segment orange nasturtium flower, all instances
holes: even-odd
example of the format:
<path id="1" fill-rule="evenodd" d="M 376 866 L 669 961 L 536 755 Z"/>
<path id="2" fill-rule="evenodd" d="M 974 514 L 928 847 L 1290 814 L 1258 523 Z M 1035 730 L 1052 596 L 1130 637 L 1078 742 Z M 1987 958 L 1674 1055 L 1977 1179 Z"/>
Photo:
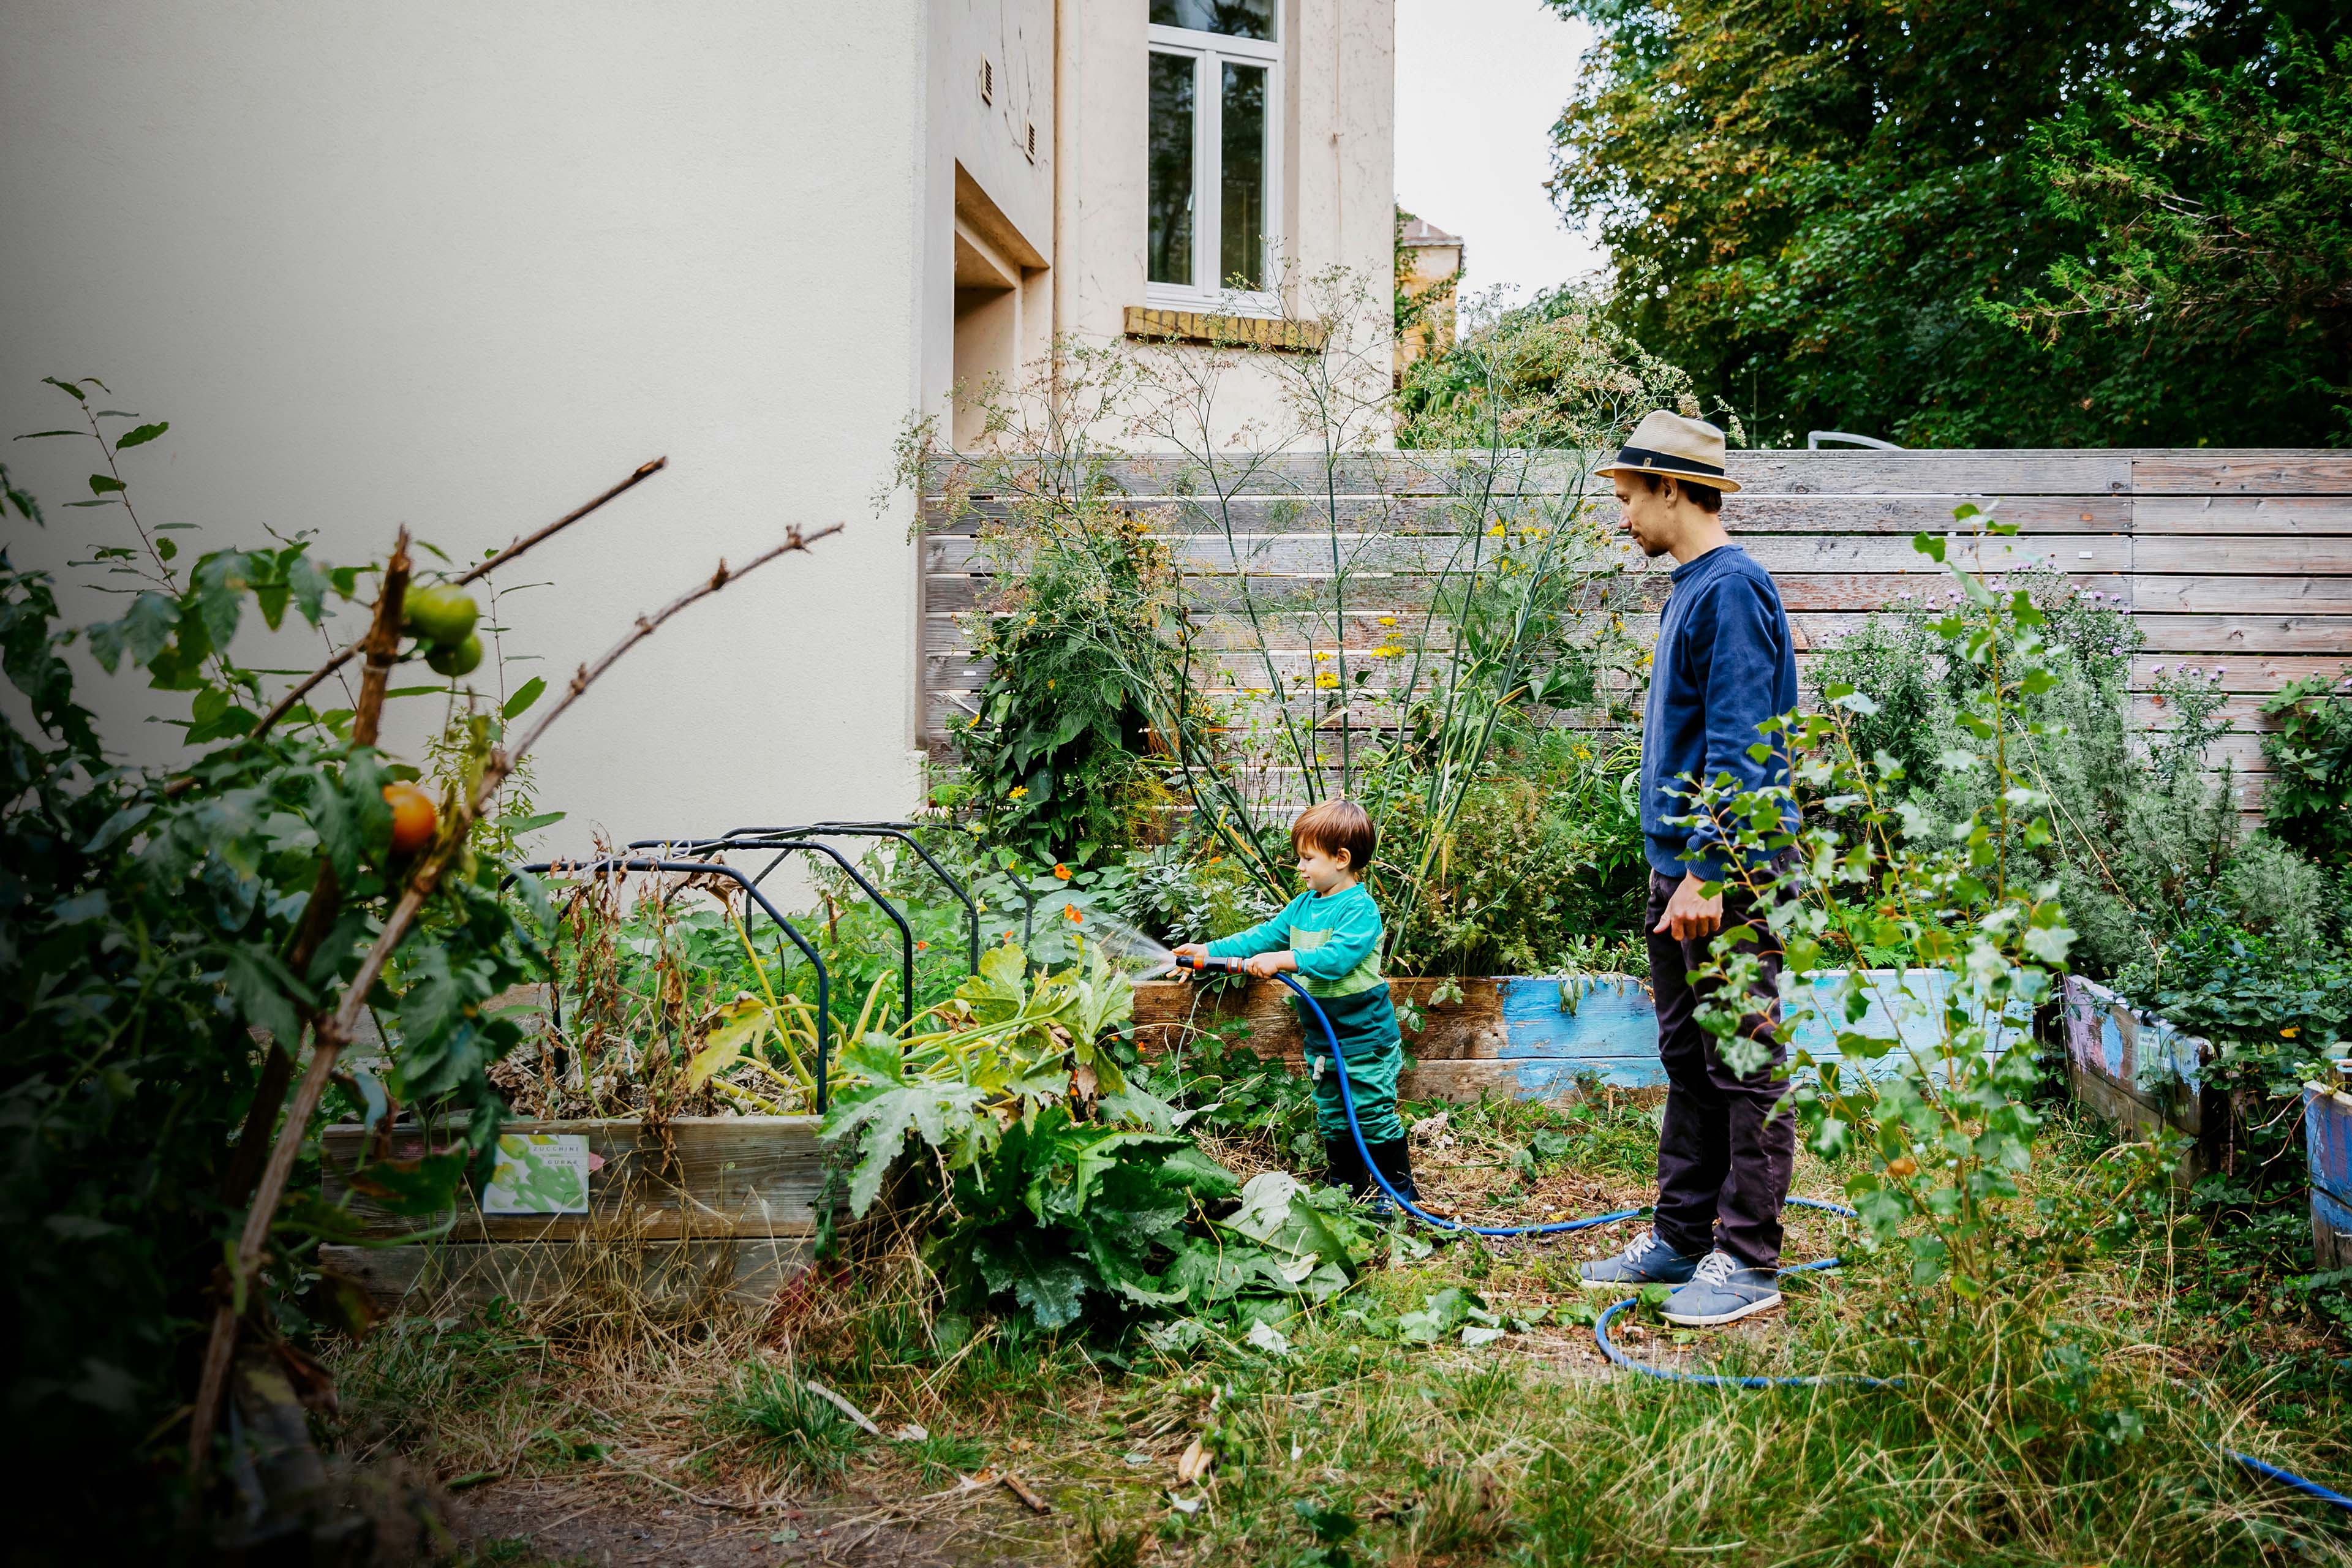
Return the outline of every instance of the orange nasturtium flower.
<path id="1" fill-rule="evenodd" d="M 1053 868 L 1053 875 L 1058 879 L 1066 881 L 1071 879 L 1074 874 L 1070 868 L 1065 863 L 1056 863 Z"/>
<path id="2" fill-rule="evenodd" d="M 1073 903 L 1065 905 L 1064 915 L 1070 921 L 1075 923 L 1082 921 L 1083 917 L 1078 908 Z"/>
<path id="3" fill-rule="evenodd" d="M 2282 1028 L 2281 1032 L 2284 1037 L 2292 1038 L 2299 1035 L 2299 1026 L 2288 1026 Z"/>

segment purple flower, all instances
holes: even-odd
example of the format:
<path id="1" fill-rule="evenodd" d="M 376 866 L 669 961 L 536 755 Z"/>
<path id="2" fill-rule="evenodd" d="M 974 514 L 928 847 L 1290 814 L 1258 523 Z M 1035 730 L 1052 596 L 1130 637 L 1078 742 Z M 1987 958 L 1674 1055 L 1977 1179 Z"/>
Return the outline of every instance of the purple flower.
<path id="1" fill-rule="evenodd" d="M 2152 675 L 2158 677 L 2164 675 L 2168 667 L 2162 664 L 2158 664 L 2152 671 Z"/>

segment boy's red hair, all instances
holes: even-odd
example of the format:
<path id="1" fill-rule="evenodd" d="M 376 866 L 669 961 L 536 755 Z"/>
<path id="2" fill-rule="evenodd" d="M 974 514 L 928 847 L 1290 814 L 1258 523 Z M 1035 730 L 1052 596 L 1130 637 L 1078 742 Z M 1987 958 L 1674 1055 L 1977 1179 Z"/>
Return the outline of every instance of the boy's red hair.
<path id="1" fill-rule="evenodd" d="M 1293 851 L 1308 845 L 1328 855 L 1348 854 L 1349 870 L 1360 876 L 1367 870 L 1376 848 L 1377 834 L 1368 814 L 1353 801 L 1333 798 L 1311 806 L 1296 819 L 1290 828 Z"/>

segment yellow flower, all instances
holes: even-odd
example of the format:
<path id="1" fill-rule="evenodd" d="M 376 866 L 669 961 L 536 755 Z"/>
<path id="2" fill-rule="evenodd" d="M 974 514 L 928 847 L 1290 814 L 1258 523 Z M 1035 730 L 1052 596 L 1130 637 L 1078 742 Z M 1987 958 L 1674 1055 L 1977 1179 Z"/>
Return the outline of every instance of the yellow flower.
<path id="1" fill-rule="evenodd" d="M 1315 651 L 1312 655 L 1313 659 L 1318 662 L 1328 661 L 1333 658 L 1332 654 L 1328 651 Z"/>
<path id="2" fill-rule="evenodd" d="M 1502 538 L 1506 533 L 1506 524 L 1499 520 L 1486 531 L 1488 537 Z"/>
<path id="3" fill-rule="evenodd" d="M 1029 792 L 1025 785 L 1015 785 L 1009 793 L 1009 798 L 1015 800 L 1023 799 Z"/>
<path id="4" fill-rule="evenodd" d="M 1317 675 L 1315 684 L 1318 689 L 1327 689 L 1338 687 L 1339 683 L 1339 679 L 1336 672 L 1321 672 Z"/>
<path id="5" fill-rule="evenodd" d="M 1404 650 L 1400 647 L 1390 644 L 1385 644 L 1370 651 L 1372 658 L 1387 658 L 1400 657 Z"/>
<path id="6" fill-rule="evenodd" d="M 2282 1028 L 2281 1034 L 2286 1037 L 2295 1037 L 2299 1033 L 2299 1026 L 2288 1026 Z"/>
<path id="7" fill-rule="evenodd" d="M 1378 624 L 1382 626 L 1394 626 L 1397 623 L 1397 617 L 1385 616 L 1378 618 Z"/>

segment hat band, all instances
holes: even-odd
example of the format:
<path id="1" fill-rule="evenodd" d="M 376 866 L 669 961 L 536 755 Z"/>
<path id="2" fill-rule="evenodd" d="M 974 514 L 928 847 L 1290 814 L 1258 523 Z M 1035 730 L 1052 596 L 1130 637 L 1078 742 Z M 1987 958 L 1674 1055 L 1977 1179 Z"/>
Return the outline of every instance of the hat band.
<path id="1" fill-rule="evenodd" d="M 1727 475 L 1723 467 L 1684 456 L 1629 446 L 1621 448 L 1617 460 L 1620 466 L 1671 471 L 1682 470 L 1721 478 Z"/>

